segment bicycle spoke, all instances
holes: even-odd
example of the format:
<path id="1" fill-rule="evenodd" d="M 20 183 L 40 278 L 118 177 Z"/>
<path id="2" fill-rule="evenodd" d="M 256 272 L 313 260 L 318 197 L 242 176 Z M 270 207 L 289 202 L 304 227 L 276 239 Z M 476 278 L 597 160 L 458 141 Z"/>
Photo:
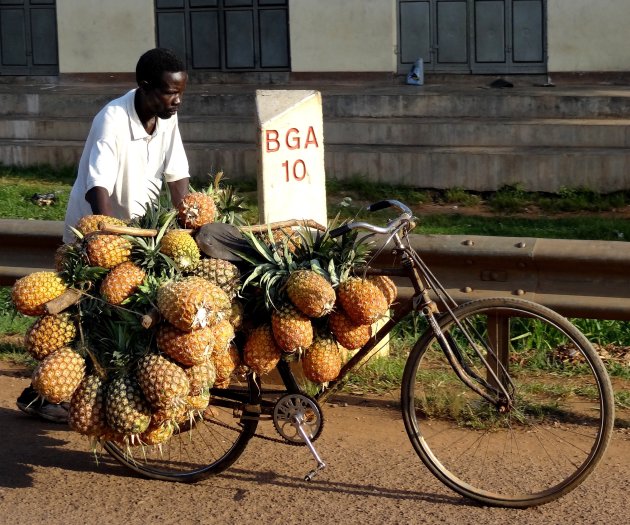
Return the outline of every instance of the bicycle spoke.
<path id="1" fill-rule="evenodd" d="M 455 343 L 460 372 L 450 363 L 437 339 L 430 334 L 420 341 L 412 353 L 406 368 L 403 387 L 403 409 L 408 432 L 421 458 L 437 477 L 458 492 L 489 504 L 509 506 L 528 506 L 543 503 L 559 496 L 581 483 L 601 457 L 610 436 L 612 425 L 612 397 L 609 383 L 601 362 L 583 336 L 567 321 L 544 307 L 520 300 L 481 300 L 456 309 L 457 323 L 447 316 L 439 321 L 447 338 Z M 488 319 L 509 318 L 509 349 L 497 349 L 487 335 Z M 506 402 L 489 402 L 494 398 L 479 391 L 489 378 L 490 383 L 502 380 L 512 394 Z M 564 362 L 554 355 L 555 348 L 570 344 L 581 357 L 574 363 Z M 461 368 L 480 387 L 473 389 L 462 383 Z M 544 347 L 530 337 L 541 329 L 544 334 Z M 496 360 L 498 373 L 488 373 L 489 363 Z M 490 359 L 478 352 L 486 347 Z M 505 362 L 497 362 L 503 354 Z"/>

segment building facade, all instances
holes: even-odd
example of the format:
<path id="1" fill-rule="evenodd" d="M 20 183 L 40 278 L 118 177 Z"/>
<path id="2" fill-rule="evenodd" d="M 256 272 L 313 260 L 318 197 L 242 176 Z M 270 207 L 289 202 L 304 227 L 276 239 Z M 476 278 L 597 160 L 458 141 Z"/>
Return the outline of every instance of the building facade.
<path id="1" fill-rule="evenodd" d="M 185 58 L 191 72 L 245 75 L 254 72 L 298 74 L 374 74 L 387 75 L 405 73 L 417 58 L 423 59 L 426 72 L 462 74 L 502 74 L 606 73 L 630 71 L 630 54 L 626 53 L 625 30 L 630 17 L 630 2 L 624 0 L 217 0 L 1 0 L 0 5 L 0 76 L 129 73 L 142 52 L 157 45 L 172 48 Z"/>

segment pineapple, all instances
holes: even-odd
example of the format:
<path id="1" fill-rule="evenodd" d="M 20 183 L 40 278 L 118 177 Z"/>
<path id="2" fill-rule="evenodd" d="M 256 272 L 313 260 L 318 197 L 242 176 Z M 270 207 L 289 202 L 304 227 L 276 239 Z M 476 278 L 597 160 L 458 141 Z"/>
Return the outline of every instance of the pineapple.
<path id="1" fill-rule="evenodd" d="M 155 426 L 152 421 L 148 428 L 139 436 L 139 440 L 142 444 L 152 446 L 159 445 L 168 441 L 174 433 L 176 426 L 173 422 L 168 421 Z"/>
<path id="2" fill-rule="evenodd" d="M 215 382 L 217 377 L 217 372 L 214 363 L 211 358 L 207 358 L 204 362 L 185 369 L 185 372 L 189 380 L 190 388 L 189 395 L 194 396 L 208 394 Z"/>
<path id="3" fill-rule="evenodd" d="M 186 400 L 186 406 L 189 411 L 204 411 L 208 407 L 211 398 L 210 393 L 202 393 L 195 395 L 189 395 Z"/>
<path id="4" fill-rule="evenodd" d="M 106 387 L 104 381 L 97 375 L 87 375 L 81 382 L 73 394 L 70 403 L 68 418 L 69 427 L 81 434 L 91 436 L 98 437 L 107 434 L 108 430 L 105 409 L 105 391 Z"/>
<path id="5" fill-rule="evenodd" d="M 385 297 L 386 301 L 389 307 L 397 298 L 397 288 L 394 282 L 390 277 L 382 275 L 377 276 L 369 276 L 367 281 L 369 281 L 378 287 Z"/>
<path id="6" fill-rule="evenodd" d="M 112 430 L 126 436 L 130 436 L 132 440 L 147 429 L 151 420 L 151 414 L 149 405 L 144 397 L 140 388 L 136 381 L 127 375 L 111 380 L 107 388 L 105 402 L 107 423 Z"/>
<path id="7" fill-rule="evenodd" d="M 171 230 L 166 232 L 162 238 L 160 246 L 160 251 L 172 259 L 178 268 L 184 271 L 192 270 L 199 264 L 200 258 L 200 251 L 193 237 L 187 232 L 183 230 Z"/>
<path id="8" fill-rule="evenodd" d="M 190 274 L 205 278 L 222 289 L 231 299 L 237 294 L 240 275 L 239 269 L 229 261 L 215 258 L 205 258 L 200 260 L 198 265 L 189 272 Z"/>
<path id="9" fill-rule="evenodd" d="M 46 312 L 45 307 L 46 303 L 58 297 L 64 293 L 67 288 L 65 282 L 54 272 L 46 271 L 32 273 L 17 280 L 13 285 L 11 293 L 12 300 L 17 310 L 24 315 L 35 316 L 44 315 Z"/>
<path id="10" fill-rule="evenodd" d="M 232 300 L 231 306 L 231 310 L 229 316 L 229 320 L 235 330 L 239 330 L 243 324 L 244 311 L 244 307 L 241 302 L 236 300 Z"/>
<path id="11" fill-rule="evenodd" d="M 40 363 L 33 373 L 32 380 L 32 386 L 38 393 L 48 401 L 52 403 L 60 403 L 64 401 L 69 401 L 84 377 L 86 364 L 84 358 L 70 348 L 63 348 L 57 350 L 45 358 Z"/>
<path id="12" fill-rule="evenodd" d="M 130 241 L 117 235 L 103 234 L 92 234 L 87 240 L 87 253 L 89 262 L 91 266 L 96 266 L 108 269 L 111 269 L 126 261 L 130 260 L 131 250 L 132 245 Z"/>
<path id="13" fill-rule="evenodd" d="M 154 409 L 167 408 L 183 405 L 190 389 L 189 381 L 183 369 L 171 360 L 156 354 L 151 354 L 140 358 L 137 364 L 136 379 L 147 400 Z"/>
<path id="14" fill-rule="evenodd" d="M 156 340 L 158 349 L 179 363 L 185 366 L 192 366 L 204 363 L 212 351 L 215 339 L 211 328 L 207 326 L 190 332 L 181 330 L 169 323 L 164 323 L 158 328 Z"/>
<path id="15" fill-rule="evenodd" d="M 216 379 L 216 369 L 212 360 L 209 357 L 204 363 L 188 368 L 185 371 L 190 383 L 190 389 L 189 394 L 186 399 L 186 405 L 188 410 L 198 411 L 202 411 L 206 409 L 210 401 L 210 390 L 214 384 Z"/>
<path id="16" fill-rule="evenodd" d="M 341 353 L 337 344 L 331 337 L 316 337 L 312 345 L 307 350 L 305 355 L 302 361 L 303 371 L 306 378 L 316 383 L 323 383 L 335 380 L 338 376 L 342 365 Z"/>
<path id="17" fill-rule="evenodd" d="M 262 325 L 251 332 L 244 346 L 243 355 L 244 362 L 255 372 L 261 375 L 269 372 L 276 366 L 280 359 L 281 355 L 281 351 L 274 339 L 271 327 L 268 325 Z"/>
<path id="18" fill-rule="evenodd" d="M 109 303 L 115 305 L 119 305 L 138 290 L 138 288 L 142 283 L 146 275 L 144 271 L 129 260 L 113 268 L 106 276 L 102 282 L 100 288 L 100 295 Z"/>
<path id="19" fill-rule="evenodd" d="M 340 284 L 337 289 L 337 293 L 341 306 L 350 319 L 356 324 L 362 325 L 371 324 L 377 320 L 387 312 L 388 306 L 385 297 L 378 287 L 366 279 L 352 277 Z"/>
<path id="20" fill-rule="evenodd" d="M 241 366 L 241 361 L 238 350 L 234 344 L 231 344 L 227 350 L 223 352 L 213 352 L 211 358 L 215 367 L 216 377 L 214 387 L 219 388 L 226 388 L 229 386 L 231 376 L 238 367 Z"/>
<path id="21" fill-rule="evenodd" d="M 151 420 L 149 428 L 153 427 L 154 428 L 168 424 L 175 426 L 177 423 L 185 421 L 187 418 L 187 407 L 184 405 L 181 406 L 173 407 L 166 409 L 156 409 L 151 412 Z"/>
<path id="22" fill-rule="evenodd" d="M 200 328 L 226 317 L 231 307 L 230 301 L 226 294 L 217 286 L 200 277 L 190 276 L 177 281 L 170 281 L 160 287 L 157 294 L 157 303 L 161 314 L 172 324 L 181 330 L 188 331 Z"/>
<path id="23" fill-rule="evenodd" d="M 292 273 L 287 280 L 286 287 L 287 293 L 292 303 L 306 316 L 318 318 L 327 315 L 334 307 L 336 296 L 331 284 L 322 276 L 315 272 L 310 270 L 299 270 Z"/>
<path id="24" fill-rule="evenodd" d="M 223 352 L 227 350 L 231 342 L 235 336 L 234 328 L 228 319 L 223 319 L 210 327 L 214 339 L 213 352 Z"/>
<path id="25" fill-rule="evenodd" d="M 28 353 L 35 359 L 40 361 L 53 352 L 71 343 L 76 336 L 77 331 L 76 326 L 70 314 L 65 313 L 54 315 L 45 315 L 39 318 L 28 330 L 25 336 L 25 347 Z"/>
<path id="26" fill-rule="evenodd" d="M 205 224 L 214 222 L 217 214 L 217 208 L 212 196 L 206 194 L 201 192 L 192 192 L 185 196 L 177 208 L 178 214 L 178 221 L 182 228 L 198 229 Z"/>
<path id="27" fill-rule="evenodd" d="M 101 223 L 118 226 L 124 226 L 126 225 L 125 221 L 117 218 L 104 215 L 93 214 L 82 217 L 77 223 L 75 227 L 84 237 L 91 233 L 99 231 L 99 226 Z"/>
<path id="28" fill-rule="evenodd" d="M 292 305 L 287 303 L 278 310 L 273 311 L 271 320 L 274 339 L 282 351 L 289 353 L 296 352 L 305 349 L 310 346 L 313 340 L 313 328 L 310 319 L 299 311 Z"/>
<path id="29" fill-rule="evenodd" d="M 265 243 L 279 254 L 284 254 L 285 246 L 289 253 L 295 254 L 299 250 L 304 240 L 298 232 L 290 228 L 280 228 L 275 230 L 271 231 L 269 235 L 258 233 L 256 236 L 259 240 Z"/>
<path id="30" fill-rule="evenodd" d="M 358 349 L 368 342 L 371 336 L 371 325 L 360 325 L 353 322 L 343 311 L 339 310 L 330 314 L 329 319 L 329 324 L 331 331 L 338 343 L 347 349 L 352 350 Z"/>

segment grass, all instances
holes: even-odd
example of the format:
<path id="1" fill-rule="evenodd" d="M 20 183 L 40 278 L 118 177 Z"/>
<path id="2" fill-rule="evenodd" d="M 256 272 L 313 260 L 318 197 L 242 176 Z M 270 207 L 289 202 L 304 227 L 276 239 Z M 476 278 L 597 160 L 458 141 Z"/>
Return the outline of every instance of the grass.
<path id="1" fill-rule="evenodd" d="M 402 186 L 389 186 L 369 182 L 359 176 L 343 181 L 327 179 L 328 207 L 331 218 L 339 211 L 342 218 L 354 218 L 376 220 L 382 223 L 390 217 L 386 211 L 371 215 L 364 210 L 364 204 L 386 199 L 397 199 L 412 207 L 430 203 L 448 206 L 448 213 L 421 215 L 415 232 L 422 234 L 472 235 L 607 240 L 630 240 L 630 222 L 625 219 L 593 216 L 559 217 L 555 212 L 584 211 L 594 213 L 618 209 L 630 204 L 630 192 L 617 192 L 609 194 L 599 194 L 585 188 L 564 188 L 557 194 L 525 192 L 519 185 L 507 186 L 491 193 L 470 192 L 460 188 L 452 188 L 440 191 Z M 0 218 L 51 220 L 63 220 L 67 203 L 75 172 L 73 167 L 55 169 L 48 167 L 19 168 L 0 166 Z M 227 173 L 224 181 L 237 189 L 246 199 L 249 211 L 246 215 L 248 222 L 256 222 L 258 215 L 256 181 L 252 179 L 231 179 Z M 493 212 L 493 216 L 474 216 L 452 213 L 453 207 L 483 205 Z M 30 200 L 35 193 L 55 193 L 56 201 L 52 206 L 39 206 Z M 534 206 L 547 214 L 535 217 L 513 216 Z M 210 182 L 192 181 L 196 188 Z"/>
<path id="2" fill-rule="evenodd" d="M 34 219 L 43 220 L 63 220 L 70 192 L 74 179 L 74 168 L 53 169 L 46 167 L 24 168 L 13 168 L 0 166 L 0 218 Z M 49 206 L 39 206 L 33 203 L 31 199 L 35 193 L 45 194 L 52 193 L 56 196 L 56 202 Z"/>

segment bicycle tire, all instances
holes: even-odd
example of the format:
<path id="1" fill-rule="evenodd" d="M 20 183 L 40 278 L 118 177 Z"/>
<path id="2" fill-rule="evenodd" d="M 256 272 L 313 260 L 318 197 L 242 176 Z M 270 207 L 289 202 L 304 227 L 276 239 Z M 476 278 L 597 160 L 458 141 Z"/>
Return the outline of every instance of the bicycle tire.
<path id="1" fill-rule="evenodd" d="M 499 348 L 498 337 L 487 336 L 503 332 L 503 348 L 508 350 L 508 373 L 513 385 L 490 356 L 491 368 L 503 377 L 501 383 L 514 391 L 514 406 L 502 413 L 491 403 L 463 383 L 455 373 L 430 328 L 418 341 L 410 353 L 404 372 L 401 395 L 403 417 L 407 433 L 418 455 L 433 474 L 452 490 L 485 505 L 520 508 L 535 506 L 557 499 L 582 483 L 602 458 L 611 437 L 614 421 L 614 399 L 610 380 L 601 360 L 587 339 L 569 320 L 539 304 L 517 298 L 478 299 L 462 305 L 437 319 L 440 328 L 456 345 L 461 355 L 460 361 L 483 378 L 491 377 L 481 359 L 473 353 L 454 317 L 458 319 L 479 345 L 482 338 L 493 349 Z M 542 339 L 535 344 L 534 336 Z"/>
<path id="2" fill-rule="evenodd" d="M 135 446 L 123 445 L 113 441 L 104 442 L 104 447 L 120 464 L 145 477 L 158 480 L 188 483 L 198 482 L 223 471 L 232 465 L 240 456 L 255 433 L 258 423 L 258 414 L 252 411 L 250 404 L 255 404 L 260 394 L 260 383 L 250 375 L 246 384 L 232 384 L 222 397 L 221 391 L 213 391 L 210 403 L 203 417 L 199 416 L 184 425 L 166 442 L 158 445 L 148 446 L 140 444 Z M 246 394 L 249 399 L 249 403 L 231 401 L 230 390 Z"/>

